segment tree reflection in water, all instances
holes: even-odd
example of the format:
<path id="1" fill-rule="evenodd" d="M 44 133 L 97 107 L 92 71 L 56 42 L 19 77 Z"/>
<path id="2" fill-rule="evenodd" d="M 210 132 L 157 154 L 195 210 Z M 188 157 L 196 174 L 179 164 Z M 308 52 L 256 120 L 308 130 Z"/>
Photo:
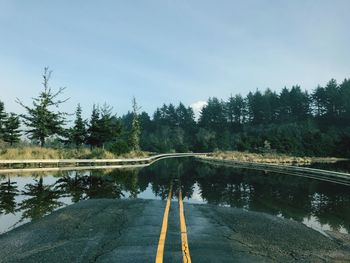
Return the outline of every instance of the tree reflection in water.
<path id="1" fill-rule="evenodd" d="M 75 171 L 70 174 L 67 172 L 60 178 L 57 180 L 55 184 L 60 191 L 61 191 L 63 196 L 70 196 L 73 203 L 86 199 L 85 192 L 85 186 L 84 181 L 85 177 L 85 173 L 80 171 Z"/>
<path id="2" fill-rule="evenodd" d="M 10 176 L 9 178 L 8 176 L 7 181 L 1 183 L 0 186 L 0 214 L 14 214 L 16 209 L 16 203 L 15 198 L 18 193 L 18 187 L 16 182 L 11 182 Z"/>
<path id="3" fill-rule="evenodd" d="M 248 209 L 249 210 L 258 211 L 293 219 L 300 222 L 316 219 L 321 225 L 328 225 L 334 230 L 339 230 L 343 227 L 350 233 L 350 187 L 309 179 L 294 176 L 277 174 L 260 171 L 211 166 L 186 157 L 186 159 L 169 159 L 158 162 L 144 169 L 128 170 L 110 170 L 76 171 L 64 172 L 59 175 L 51 185 L 43 183 L 43 176 L 36 176 L 32 183 L 28 184 L 20 192 L 16 183 L 16 177 L 2 178 L 0 186 L 0 214 L 20 212 L 22 218 L 37 219 L 64 205 L 64 201 L 70 203 L 75 203 L 85 199 L 96 198 L 137 198 L 139 194 L 148 189 L 152 191 L 155 196 L 166 200 L 172 183 L 175 197 L 181 187 L 184 198 L 190 198 L 198 195 L 207 203 Z M 15 196 L 22 195 L 24 201 L 19 202 L 16 209 Z"/>
<path id="4" fill-rule="evenodd" d="M 22 212 L 22 216 L 21 220 L 28 218 L 32 220 L 38 219 L 47 214 L 48 214 L 57 208 L 64 204 L 58 200 L 61 195 L 60 191 L 51 185 L 44 185 L 42 176 L 39 176 L 39 179 L 35 179 L 33 184 L 29 184 L 25 185 L 25 189 L 22 193 L 22 195 L 28 198 L 18 204 L 18 210 Z"/>
<path id="5" fill-rule="evenodd" d="M 258 211 L 293 219 L 302 223 L 305 218 L 315 217 L 321 225 L 328 224 L 334 230 L 339 230 L 342 226 L 350 233 L 350 188 L 346 186 L 288 175 L 269 173 L 261 171 L 228 168 L 224 167 L 215 167 L 205 164 L 201 164 L 198 169 L 199 174 L 198 181 L 202 196 L 208 203 L 238 207 L 242 207 L 249 210 Z"/>

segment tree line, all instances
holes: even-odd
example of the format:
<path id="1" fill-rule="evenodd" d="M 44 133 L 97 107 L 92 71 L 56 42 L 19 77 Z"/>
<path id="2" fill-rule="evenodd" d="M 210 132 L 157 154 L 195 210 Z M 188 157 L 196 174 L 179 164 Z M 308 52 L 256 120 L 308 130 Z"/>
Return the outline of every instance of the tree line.
<path id="1" fill-rule="evenodd" d="M 24 108 L 25 113 L 18 115 L 14 113 L 6 113 L 4 103 L 0 101 L 0 140 L 13 145 L 20 142 L 22 131 L 32 143 L 45 147 L 49 141 L 53 145 L 61 147 L 73 147 L 78 148 L 88 146 L 92 148 L 106 148 L 114 152 L 121 153 L 127 152 L 133 150 L 140 150 L 139 141 L 140 128 L 138 118 L 138 108 L 135 98 L 133 100 L 132 122 L 130 131 L 124 130 L 120 119 L 112 112 L 113 108 L 105 103 L 103 106 L 93 105 L 93 107 L 90 120 L 84 120 L 82 116 L 82 107 L 78 104 L 76 109 L 74 122 L 72 126 L 67 128 L 69 114 L 59 110 L 61 104 L 65 103 L 68 99 L 61 99 L 63 93 L 66 88 L 60 88 L 55 93 L 51 88 L 49 84 L 52 72 L 46 67 L 43 74 L 43 89 L 37 97 L 33 98 L 32 105 L 27 105 L 21 100 L 17 98 L 16 102 Z M 25 130 L 21 131 L 21 123 L 25 126 Z"/>
<path id="2" fill-rule="evenodd" d="M 164 105 L 156 110 L 151 118 L 146 112 L 140 114 L 141 132 L 141 148 L 146 150 L 159 152 L 176 151 L 196 151 L 231 150 L 261 152 L 270 152 L 285 153 L 297 155 L 324 156 L 350 156 L 350 79 L 345 79 L 340 85 L 332 78 L 325 86 L 319 86 L 310 92 L 304 91 L 297 85 L 290 88 L 283 88 L 279 93 L 270 90 L 250 92 L 244 97 L 240 94 L 232 95 L 226 100 L 220 100 L 215 97 L 209 98 L 206 105 L 201 111 L 198 121 L 195 120 L 193 109 L 184 106 L 181 102 L 177 107 L 172 104 Z M 125 114 L 122 118 L 124 125 L 129 125 L 131 117 Z"/>
<path id="3" fill-rule="evenodd" d="M 21 132 L 20 127 L 21 120 L 26 128 L 24 132 L 32 142 L 43 146 L 47 145 L 48 139 L 55 138 L 57 145 L 64 147 L 80 147 L 105 148 L 117 153 L 122 153 L 134 150 L 143 150 L 155 152 L 192 151 L 237 150 L 241 151 L 286 153 L 290 154 L 324 156 L 328 155 L 341 156 L 350 156 L 350 79 L 345 79 L 339 85 L 333 78 L 324 86 L 319 86 L 309 92 L 302 90 L 300 86 L 285 87 L 278 93 L 269 89 L 261 91 L 250 92 L 245 96 L 238 94 L 223 100 L 213 97 L 208 100 L 196 121 L 192 107 L 187 107 L 181 102 L 176 106 L 172 104 L 164 105 L 156 109 L 152 116 L 145 112 L 141 112 L 134 97 L 132 104 L 132 110 L 120 117 L 113 113 L 113 108 L 107 104 L 93 106 L 90 119 L 84 121 L 81 108 L 78 104 L 75 114 L 75 119 L 71 127 L 66 128 L 68 113 L 59 111 L 59 107 L 68 99 L 60 99 L 65 88 L 60 88 L 57 92 L 53 92 L 49 85 L 51 71 L 46 67 L 43 76 L 43 91 L 34 99 L 29 107 L 17 98 L 17 102 L 25 109 L 26 114 L 5 113 L 4 104 L 0 101 L 0 139 L 12 145 L 20 141 Z"/>

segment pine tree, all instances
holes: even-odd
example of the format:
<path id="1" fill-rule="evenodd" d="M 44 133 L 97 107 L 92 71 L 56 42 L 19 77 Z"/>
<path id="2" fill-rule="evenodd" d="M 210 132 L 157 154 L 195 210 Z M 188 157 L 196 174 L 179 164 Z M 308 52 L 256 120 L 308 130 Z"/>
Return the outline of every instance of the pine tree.
<path id="1" fill-rule="evenodd" d="M 304 93 L 301 89 L 300 86 L 293 86 L 290 92 L 290 101 L 291 113 L 293 117 L 294 120 L 301 121 L 306 120 L 310 115 L 311 110 L 310 107 L 310 99 L 308 93 L 305 91 Z"/>
<path id="2" fill-rule="evenodd" d="M 73 143 L 78 147 L 85 143 L 87 138 L 86 122 L 82 119 L 82 110 L 80 104 L 78 104 L 76 111 L 76 118 L 74 122 L 74 127 L 72 128 L 72 132 L 71 136 L 72 142 Z"/>
<path id="3" fill-rule="evenodd" d="M 227 120 L 231 127 L 232 128 L 238 127 L 240 125 L 244 122 L 245 118 L 245 102 L 241 95 L 237 95 L 234 97 L 231 95 L 225 105 L 226 115 Z"/>
<path id="4" fill-rule="evenodd" d="M 320 117 L 324 115 L 326 112 L 326 102 L 327 98 L 326 97 L 326 93 L 324 88 L 320 86 L 317 86 L 317 87 L 313 92 L 311 96 L 313 104 L 314 111 L 314 115 L 315 113 L 316 117 Z"/>
<path id="5" fill-rule="evenodd" d="M 61 112 L 52 110 L 51 108 L 54 107 L 58 108 L 60 104 L 65 102 L 69 99 L 61 100 L 57 99 L 58 96 L 62 94 L 65 88 L 61 88 L 54 94 L 49 86 L 49 80 L 50 80 L 52 71 L 50 71 L 47 67 L 44 69 L 43 80 L 43 90 L 38 97 L 33 99 L 33 106 L 31 107 L 24 105 L 18 98 L 17 101 L 27 112 L 26 116 L 25 114 L 20 116 L 24 119 L 24 123 L 30 129 L 26 131 L 26 134 L 29 134 L 29 138 L 35 140 L 39 141 L 42 148 L 45 144 L 45 140 L 50 136 L 55 135 L 64 135 L 64 130 L 62 126 L 65 124 L 65 117 L 66 113 Z"/>
<path id="6" fill-rule="evenodd" d="M 11 182 L 10 176 L 9 178 L 8 176 L 8 180 L 1 183 L 0 184 L 0 215 L 3 214 L 15 214 L 16 210 L 16 197 L 19 193 L 17 183 L 15 182 Z"/>
<path id="7" fill-rule="evenodd" d="M 112 115 L 112 107 L 105 104 L 100 108 L 94 105 L 89 125 L 87 143 L 92 147 L 103 147 L 104 149 L 106 143 L 112 142 L 116 141 L 117 137 L 121 132 L 121 126 L 120 122 L 115 115 Z"/>
<path id="8" fill-rule="evenodd" d="M 344 80 L 340 85 L 340 92 L 342 100 L 341 103 L 341 111 L 343 119 L 344 121 L 348 123 L 350 122 L 350 79 L 344 79 Z"/>
<path id="9" fill-rule="evenodd" d="M 88 133 L 87 142 L 91 147 L 95 147 L 99 145 L 99 122 L 100 114 L 99 109 L 94 103 L 93 107 L 90 121 L 89 126 L 87 132 Z"/>
<path id="10" fill-rule="evenodd" d="M 6 112 L 5 111 L 4 103 L 1 100 L 0 102 L 0 139 L 3 139 L 4 133 L 4 126 L 7 116 Z"/>
<path id="11" fill-rule="evenodd" d="M 104 104 L 101 109 L 100 113 L 101 113 L 100 117 L 98 121 L 98 134 L 99 146 L 101 146 L 104 148 L 106 143 L 116 141 L 117 134 L 118 135 L 121 131 L 121 126 L 119 121 L 114 114 L 113 116 L 112 113 L 112 107 L 111 107 L 106 104 Z"/>
<path id="12" fill-rule="evenodd" d="M 228 100 L 225 105 L 226 115 L 228 122 L 231 128 L 233 127 L 235 116 L 234 112 L 235 104 L 235 99 L 231 94 Z"/>
<path id="13" fill-rule="evenodd" d="M 340 115 L 340 111 L 339 107 L 341 106 L 341 96 L 339 87 L 335 79 L 331 79 L 327 84 L 325 88 L 326 98 L 326 108 L 327 110 L 326 114 L 332 121 Z"/>
<path id="14" fill-rule="evenodd" d="M 5 122 L 4 129 L 4 135 L 3 137 L 4 141 L 10 143 L 11 147 L 14 143 L 16 143 L 20 141 L 20 135 L 21 133 L 19 129 L 20 125 L 20 121 L 18 116 L 16 114 L 12 113 L 10 113 L 10 114 L 6 120 Z"/>
<path id="15" fill-rule="evenodd" d="M 140 127 L 138 110 L 139 112 L 140 108 L 141 107 L 138 107 L 135 97 L 134 96 L 132 102 L 133 114 L 132 112 L 133 115 L 131 131 L 129 141 L 130 139 L 130 145 L 132 150 L 136 151 L 140 150 L 140 136 L 141 132 Z"/>
<path id="16" fill-rule="evenodd" d="M 209 98 L 207 105 L 202 109 L 201 115 L 199 119 L 199 125 L 204 128 L 208 128 L 211 129 L 216 132 L 219 133 L 223 132 L 227 124 L 227 119 L 226 121 L 225 113 L 224 102 L 219 101 L 218 99 L 214 97 L 215 98 Z"/>

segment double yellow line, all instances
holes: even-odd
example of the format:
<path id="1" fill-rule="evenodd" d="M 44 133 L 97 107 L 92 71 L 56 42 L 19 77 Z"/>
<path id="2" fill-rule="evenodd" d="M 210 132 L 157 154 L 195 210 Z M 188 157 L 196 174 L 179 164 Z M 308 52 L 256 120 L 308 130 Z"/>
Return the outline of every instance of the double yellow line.
<path id="1" fill-rule="evenodd" d="M 170 186 L 169 194 L 168 196 L 166 205 L 164 213 L 162 226 L 159 240 L 158 245 L 156 259 L 155 263 L 161 263 L 163 262 L 164 248 L 167 230 L 168 222 L 168 217 L 170 208 L 172 192 L 172 186 Z"/>
<path id="2" fill-rule="evenodd" d="M 162 227 L 158 245 L 156 259 L 155 263 L 163 263 L 164 249 L 168 223 L 168 219 L 170 208 L 172 192 L 172 185 L 170 188 L 164 213 Z M 189 250 L 187 235 L 187 230 L 185 221 L 183 204 L 182 197 L 182 192 L 180 188 L 179 197 L 179 205 L 180 223 L 181 237 L 182 249 L 183 259 L 183 263 L 191 263 L 191 260 Z"/>
<path id="3" fill-rule="evenodd" d="M 182 198 L 182 192 L 180 188 L 179 197 L 179 205 L 180 223 L 181 235 L 182 245 L 183 263 L 191 263 L 191 260 L 189 250 L 187 235 L 187 230 L 185 221 L 183 205 Z"/>

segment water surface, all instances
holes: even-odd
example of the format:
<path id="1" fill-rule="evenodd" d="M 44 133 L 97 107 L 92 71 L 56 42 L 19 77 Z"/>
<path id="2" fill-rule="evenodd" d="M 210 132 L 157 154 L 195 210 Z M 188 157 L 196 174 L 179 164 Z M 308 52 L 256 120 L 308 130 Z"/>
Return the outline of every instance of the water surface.
<path id="1" fill-rule="evenodd" d="M 7 175 L 0 175 L 0 233 L 8 231 L 26 222 L 39 219 L 57 209 L 86 199 L 97 198 L 109 198 L 118 199 L 127 198 L 166 199 L 171 183 L 176 195 L 181 186 L 185 202 L 200 203 L 242 208 L 248 210 L 263 212 L 276 216 L 291 219 L 302 223 L 319 231 L 330 230 L 346 233 L 350 233 L 350 187 L 342 185 L 289 175 L 273 173 L 261 171 L 211 165 L 196 161 L 192 158 L 163 160 L 143 169 L 123 170 L 66 171 L 57 173 L 42 173 Z M 336 169 L 334 164 L 330 169 Z"/>

